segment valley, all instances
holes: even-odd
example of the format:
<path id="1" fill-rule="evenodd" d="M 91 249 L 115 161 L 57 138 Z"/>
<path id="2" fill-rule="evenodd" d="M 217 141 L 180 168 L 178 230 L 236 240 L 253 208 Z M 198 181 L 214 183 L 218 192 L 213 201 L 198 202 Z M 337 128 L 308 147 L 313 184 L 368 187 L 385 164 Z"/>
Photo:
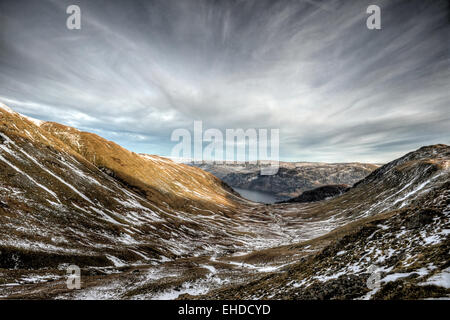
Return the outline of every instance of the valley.
<path id="1" fill-rule="evenodd" d="M 59 124 L 30 119 L 0 104 L 0 299 L 385 299 L 450 298 L 450 146 L 441 144 L 422 147 L 384 165 L 360 164 L 298 164 L 281 166 L 279 177 L 259 178 L 255 168 L 247 168 L 248 172 L 226 173 L 242 183 L 232 183 L 218 174 L 216 169 L 179 164 L 163 157 L 134 153 L 96 135 Z M 270 193 L 287 198 L 325 184 L 347 184 L 352 186 L 340 195 L 315 202 L 264 204 L 244 199 L 229 186 L 267 192 L 267 185 L 273 186 Z M 81 268 L 81 290 L 69 290 L 66 285 L 66 267 L 73 264 Z M 375 273 L 380 278 L 376 287 L 367 286 Z M 305 177 L 298 182 L 299 172 Z M 252 181 L 259 181 L 250 188 Z"/>
<path id="2" fill-rule="evenodd" d="M 257 164 L 237 162 L 231 162 L 217 163 L 205 161 L 200 163 L 195 162 L 190 164 L 213 174 L 232 187 L 257 192 L 261 192 L 271 194 L 278 202 L 299 196 L 302 192 L 326 185 L 345 184 L 350 186 L 362 179 L 380 166 L 379 164 L 357 163 L 326 163 L 304 162 L 279 162 L 279 167 L 278 172 L 274 175 L 260 175 L 261 170 L 264 166 L 264 162 Z"/>
<path id="3" fill-rule="evenodd" d="M 232 189 L 240 194 L 243 198 L 256 202 L 261 203 L 267 204 L 271 204 L 276 202 L 280 199 L 270 193 L 265 192 L 246 189 L 236 188 L 236 187 Z"/>

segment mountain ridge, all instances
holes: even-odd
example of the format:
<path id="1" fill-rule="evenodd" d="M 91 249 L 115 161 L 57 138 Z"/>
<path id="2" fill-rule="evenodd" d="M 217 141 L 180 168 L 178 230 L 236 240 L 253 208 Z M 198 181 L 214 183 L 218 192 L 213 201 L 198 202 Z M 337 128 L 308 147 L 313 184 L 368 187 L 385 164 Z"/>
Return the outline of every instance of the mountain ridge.
<path id="1" fill-rule="evenodd" d="M 332 299 L 341 298 L 361 299 L 399 297 L 448 297 L 450 293 L 445 281 L 448 268 L 450 223 L 450 147 L 446 145 L 425 146 L 377 169 L 340 196 L 312 203 L 289 203 L 263 205 L 243 200 L 217 178 L 199 169 L 181 165 L 160 157 L 138 155 L 100 137 L 58 124 L 32 121 L 12 111 L 0 108 L 0 298 L 98 299 L 219 298 L 249 299 L 262 298 Z M 76 263 L 83 269 L 83 290 L 71 291 L 65 287 L 65 266 Z M 369 290 L 365 282 L 370 276 L 369 267 L 374 264 L 380 269 L 382 284 L 379 290 Z"/>
<path id="2" fill-rule="evenodd" d="M 304 192 L 324 185 L 343 184 L 352 185 L 369 174 L 374 170 L 380 166 L 378 165 L 355 162 L 341 163 L 305 162 L 279 162 L 279 167 L 278 172 L 274 175 L 260 175 L 261 165 L 255 164 L 216 164 L 209 162 L 203 163 L 191 163 L 192 166 L 198 167 L 215 175 L 231 186 L 231 187 L 264 192 L 272 194 L 280 200 L 286 200 L 297 197 Z"/>

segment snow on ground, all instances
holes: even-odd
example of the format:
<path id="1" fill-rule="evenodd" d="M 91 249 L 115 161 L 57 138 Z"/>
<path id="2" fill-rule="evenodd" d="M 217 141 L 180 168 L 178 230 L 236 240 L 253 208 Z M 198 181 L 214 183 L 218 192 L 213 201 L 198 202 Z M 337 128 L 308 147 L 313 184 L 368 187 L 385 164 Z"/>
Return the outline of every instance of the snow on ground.
<path id="1" fill-rule="evenodd" d="M 1 108 L 7 112 L 13 114 L 17 114 L 16 112 L 11 109 L 11 108 L 4 104 L 0 102 L 0 108 Z"/>
<path id="2" fill-rule="evenodd" d="M 92 204 L 94 204 L 90 199 L 73 186 L 65 181 L 61 178 L 46 168 L 42 165 L 33 157 L 27 153 L 23 150 L 20 150 L 24 155 L 36 164 L 45 171 L 62 183 L 71 189 L 82 198 L 88 202 Z"/>
<path id="3" fill-rule="evenodd" d="M 46 122 L 41 120 L 40 120 L 30 117 L 23 115 L 20 116 L 23 118 L 24 118 L 33 123 L 37 126 L 41 126 L 41 125 Z"/>
<path id="4" fill-rule="evenodd" d="M 191 285 L 187 283 L 184 283 L 181 289 L 174 290 L 176 289 L 174 289 L 163 292 L 159 294 L 157 294 L 151 297 L 151 300 L 172 300 L 177 299 L 180 295 L 185 294 L 187 294 L 195 296 L 205 294 L 209 291 L 209 286 Z M 138 300 L 144 298 L 145 300 L 145 296 L 135 296 L 134 299 Z"/>
<path id="5" fill-rule="evenodd" d="M 50 280 L 56 280 L 61 278 L 61 276 L 57 275 L 27 275 L 29 276 L 25 276 L 20 279 L 20 283 L 27 283 L 25 284 L 31 283 L 36 284 L 34 283 L 39 283 L 46 282 Z"/>
<path id="6" fill-rule="evenodd" d="M 114 256 L 107 254 L 106 257 L 113 263 L 115 267 L 121 267 L 126 265 L 126 263 L 120 259 Z"/>
<path id="7" fill-rule="evenodd" d="M 1 160 L 7 164 L 19 173 L 25 176 L 26 177 L 40 188 L 47 192 L 51 195 L 59 202 L 58 196 L 55 193 L 44 186 L 35 181 L 34 179 L 27 174 L 11 163 L 2 156 L 0 154 L 0 160 Z"/>
<path id="8" fill-rule="evenodd" d="M 257 271 L 258 272 L 273 272 L 278 270 L 288 265 L 293 264 L 291 263 L 284 264 L 282 265 L 272 266 L 268 265 L 262 266 L 253 265 L 251 264 L 238 262 L 221 260 L 220 263 L 225 263 L 243 268 Z M 216 261 L 214 260 L 210 259 L 212 260 L 210 261 Z"/>
<path id="9" fill-rule="evenodd" d="M 434 275 L 429 278 L 424 282 L 420 283 L 420 285 L 434 285 L 446 288 L 446 289 L 450 289 L 450 267 L 448 267 L 441 272 Z"/>

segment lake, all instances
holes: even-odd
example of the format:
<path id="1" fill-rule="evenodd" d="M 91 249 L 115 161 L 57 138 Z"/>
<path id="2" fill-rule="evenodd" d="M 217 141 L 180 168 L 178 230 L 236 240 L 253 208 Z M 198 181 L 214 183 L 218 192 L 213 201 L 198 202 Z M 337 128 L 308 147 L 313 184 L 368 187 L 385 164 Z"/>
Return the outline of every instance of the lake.
<path id="1" fill-rule="evenodd" d="M 237 188 L 233 188 L 234 190 L 240 194 L 243 198 L 256 202 L 269 204 L 270 203 L 274 203 L 281 200 L 274 195 L 269 193 L 258 191 L 245 189 Z"/>

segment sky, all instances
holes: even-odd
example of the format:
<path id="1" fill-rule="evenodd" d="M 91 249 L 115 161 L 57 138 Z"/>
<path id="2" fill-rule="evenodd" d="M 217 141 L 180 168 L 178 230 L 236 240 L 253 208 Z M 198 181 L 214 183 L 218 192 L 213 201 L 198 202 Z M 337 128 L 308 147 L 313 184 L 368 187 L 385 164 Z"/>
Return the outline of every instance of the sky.
<path id="1" fill-rule="evenodd" d="M 192 131 L 195 119 L 203 122 L 203 128 L 232 129 L 279 129 L 280 161 L 363 162 L 384 163 L 422 146 L 439 143 L 450 144 L 450 13 L 446 1 L 307 0 L 281 1 L 248 0 L 232 1 L 171 0 L 149 1 L 1 0 L 0 5 L 0 101 L 22 114 L 39 119 L 58 122 L 96 133 L 133 151 L 168 156 L 176 143 L 170 140 L 172 131 L 180 128 Z M 367 7 L 373 3 L 381 8 L 381 30 L 370 30 L 366 27 Z M 66 8 L 74 3 L 81 8 L 81 30 L 68 30 Z"/>

